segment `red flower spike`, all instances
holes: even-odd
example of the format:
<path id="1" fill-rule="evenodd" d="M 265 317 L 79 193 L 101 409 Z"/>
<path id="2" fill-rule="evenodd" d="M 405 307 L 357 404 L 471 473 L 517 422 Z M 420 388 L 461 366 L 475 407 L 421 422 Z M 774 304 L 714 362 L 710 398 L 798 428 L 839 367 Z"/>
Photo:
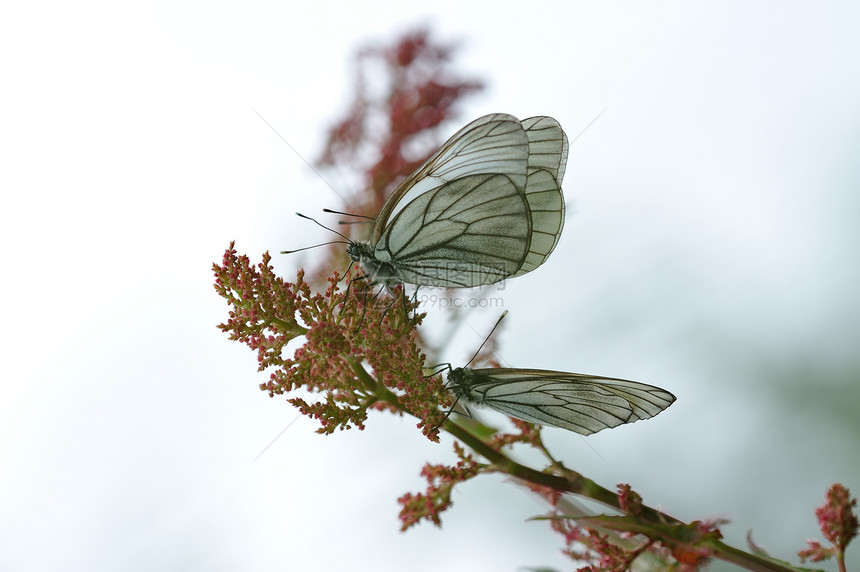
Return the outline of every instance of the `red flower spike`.
<path id="1" fill-rule="evenodd" d="M 267 253 L 260 264 L 252 265 L 247 256 L 238 256 L 232 242 L 220 265 L 214 265 L 217 292 L 231 305 L 229 320 L 218 327 L 257 352 L 259 369 L 272 371 L 268 382 L 260 386 L 272 396 L 286 394 L 299 387 L 322 397 L 313 404 L 295 396 L 288 399 L 301 413 L 320 421 L 319 432 L 327 434 L 353 427 L 363 429 L 369 408 L 410 413 L 418 417 L 424 434 L 432 440 L 438 441 L 438 427 L 444 416 L 439 406 L 448 403 L 450 397 L 439 377 L 424 379 L 422 370 L 425 358 L 418 345 L 414 324 L 420 322 L 422 315 L 410 320 L 405 316 L 414 312 L 414 303 L 406 303 L 406 312 L 401 308 L 388 308 L 388 301 L 374 298 L 363 306 L 354 299 L 346 301 L 343 292 L 337 288 L 338 275 L 331 277 L 325 294 L 312 293 L 300 269 L 294 284 L 274 275 Z M 290 358 L 283 355 L 285 345 L 302 335 L 306 341 Z"/>
<path id="2" fill-rule="evenodd" d="M 498 450 L 505 446 L 521 443 L 529 444 L 533 446 L 540 446 L 540 432 L 534 424 L 514 418 L 510 418 L 515 427 L 519 430 L 519 433 L 510 433 L 512 434 L 501 433 L 493 435 L 490 441 L 491 446 Z"/>
<path id="3" fill-rule="evenodd" d="M 641 514 L 642 504 L 642 499 L 640 495 L 634 491 L 632 489 L 629 484 L 621 483 L 617 485 L 619 504 L 622 511 L 626 514 L 633 516 L 637 516 Z"/>
<path id="4" fill-rule="evenodd" d="M 428 482 L 428 486 L 424 493 L 414 494 L 408 493 L 400 497 L 397 502 L 402 506 L 400 513 L 401 530 L 404 531 L 423 520 L 428 520 L 437 526 L 441 526 L 440 514 L 452 506 L 451 491 L 456 484 L 467 480 L 477 475 L 483 467 L 455 441 L 454 448 L 460 460 L 455 466 L 438 465 L 426 464 L 420 473 Z"/>
<path id="5" fill-rule="evenodd" d="M 821 532 L 832 546 L 826 547 L 817 541 L 809 540 L 807 549 L 801 550 L 798 554 L 802 561 L 811 560 L 816 563 L 836 556 L 840 570 L 844 570 L 844 552 L 851 540 L 857 536 L 860 525 L 855 509 L 858 500 L 851 498 L 849 490 L 840 484 L 836 483 L 827 491 L 825 503 L 815 510 Z"/>

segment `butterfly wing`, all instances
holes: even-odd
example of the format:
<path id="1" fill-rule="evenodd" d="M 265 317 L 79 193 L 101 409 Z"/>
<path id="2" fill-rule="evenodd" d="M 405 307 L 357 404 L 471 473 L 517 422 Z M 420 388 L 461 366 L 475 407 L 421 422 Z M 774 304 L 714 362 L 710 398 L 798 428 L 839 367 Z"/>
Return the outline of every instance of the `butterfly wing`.
<path id="1" fill-rule="evenodd" d="M 554 249 L 560 237 L 564 220 L 564 201 L 559 184 L 552 176 L 550 172 L 545 170 L 536 170 L 528 175 L 525 196 L 529 211 L 531 227 L 527 254 L 520 265 L 510 276 L 518 276 L 533 270 L 542 264 Z"/>
<path id="2" fill-rule="evenodd" d="M 449 376 L 453 391 L 470 402 L 486 405 L 521 420 L 564 428 L 583 435 L 588 435 L 604 429 L 652 417 L 667 408 L 676 398 L 670 393 L 657 387 L 634 381 L 555 371 L 520 369 L 462 369 L 460 376 Z"/>
<path id="3" fill-rule="evenodd" d="M 554 248 L 560 236 L 564 218 L 564 202 L 560 187 L 568 152 L 567 138 L 557 121 L 548 117 L 535 117 L 521 121 L 507 114 L 494 114 L 477 119 L 459 131 L 414 173 L 398 186 L 383 206 L 371 232 L 371 248 L 379 262 L 391 262 L 404 282 L 436 286 L 469 287 L 492 283 L 528 272 L 542 264 Z"/>
<path id="4" fill-rule="evenodd" d="M 545 116 L 537 116 L 523 120 L 521 124 L 527 135 L 529 146 L 528 168 L 530 173 L 539 169 L 548 170 L 561 186 L 564 176 L 569 147 L 566 135 L 558 122 L 553 118 Z"/>
<path id="5" fill-rule="evenodd" d="M 527 257 L 523 265 L 513 276 L 517 276 L 527 273 L 543 263 L 556 246 L 563 228 L 565 207 L 561 186 L 565 171 L 568 154 L 568 140 L 559 123 L 551 117 L 540 116 L 526 119 L 521 122 L 529 142 L 528 167 L 528 176 L 525 192 L 532 218 L 532 239 Z"/>
<path id="6" fill-rule="evenodd" d="M 531 232 L 527 202 L 512 180 L 504 175 L 467 175 L 419 196 L 399 211 L 377 243 L 374 253 L 379 260 L 395 260 L 399 277 L 405 282 L 433 286 L 470 287 L 497 282 L 511 275 L 521 268 L 529 252 Z"/>
<path id="7" fill-rule="evenodd" d="M 481 117 L 463 127 L 444 144 L 418 169 L 398 185 L 385 202 L 374 222 L 371 234 L 371 244 L 375 245 L 393 215 L 423 193 L 441 186 L 463 176 L 481 174 L 507 174 L 518 189 L 523 190 L 526 184 L 529 152 L 529 139 L 519 120 L 513 116 L 505 114 L 494 114 Z"/>

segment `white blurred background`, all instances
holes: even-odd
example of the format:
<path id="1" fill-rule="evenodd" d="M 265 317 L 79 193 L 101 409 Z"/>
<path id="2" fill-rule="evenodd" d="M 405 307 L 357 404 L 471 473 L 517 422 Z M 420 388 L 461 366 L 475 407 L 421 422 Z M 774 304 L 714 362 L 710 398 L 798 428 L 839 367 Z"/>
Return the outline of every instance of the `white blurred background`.
<path id="1" fill-rule="evenodd" d="M 451 460 L 450 440 L 431 445 L 408 419 L 372 415 L 366 430 L 318 436 L 313 421 L 300 418 L 254 463 L 254 459 L 297 414 L 290 406 L 259 391 L 255 355 L 214 328 L 226 318 L 226 305 L 213 293 L 211 268 L 232 239 L 250 257 L 327 240 L 324 231 L 292 214 L 339 206 L 338 196 L 303 163 L 319 154 L 327 127 L 351 99 L 353 53 L 369 42 L 389 41 L 420 24 L 430 25 L 437 39 L 461 43 L 457 69 L 488 81 L 487 91 L 466 100 L 461 124 L 489 112 L 554 116 L 573 138 L 604 109 L 608 110 L 572 147 L 564 188 L 570 210 L 557 251 L 540 270 L 506 284 L 501 294 L 509 314 L 499 353 L 508 364 L 632 378 L 674 391 L 678 403 L 653 420 L 583 438 L 553 428 L 546 438 L 567 464 L 605 485 L 630 482 L 646 502 L 682 519 L 728 517 L 727 541 L 742 548 L 747 530 L 770 552 L 793 563 L 806 538 L 820 538 L 813 511 L 837 480 L 860 494 L 858 446 L 860 223 L 860 5 L 855 2 L 533 2 L 515 7 L 489 2 L 367 3 L 201 2 L 182 0 L 128 4 L 87 0 L 76 3 L 34 2 L 4 7 L 0 19 L 0 139 L 5 318 L 0 406 L 0 570 L 517 570 L 520 565 L 573 569 L 546 523 L 524 521 L 546 507 L 502 478 L 482 477 L 458 488 L 441 530 L 427 525 L 399 533 L 397 496 L 426 486 L 418 474 L 423 462 Z M 466 318 L 480 335 L 466 328 L 446 359 L 463 364 L 499 312 L 495 308 Z M 310 254 L 274 258 L 279 271 L 289 279 Z M 259 110 L 296 149 L 298 157 L 251 110 Z M 860 566 L 860 545 L 849 549 L 849 570 Z M 428 327 L 446 327 L 440 310 Z"/>

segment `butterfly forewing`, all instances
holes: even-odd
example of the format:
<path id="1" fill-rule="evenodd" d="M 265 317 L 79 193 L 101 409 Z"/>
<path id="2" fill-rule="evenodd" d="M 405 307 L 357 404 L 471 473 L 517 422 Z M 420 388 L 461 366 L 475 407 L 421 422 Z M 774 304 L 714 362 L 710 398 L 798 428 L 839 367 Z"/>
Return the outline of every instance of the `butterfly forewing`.
<path id="1" fill-rule="evenodd" d="M 541 169 L 549 171 L 557 181 L 560 187 L 563 180 L 569 149 L 567 138 L 559 123 L 553 117 L 539 116 L 526 119 L 521 122 L 529 141 L 529 155 L 528 162 L 529 172 Z"/>
<path id="2" fill-rule="evenodd" d="M 522 420 L 555 426 L 586 435 L 608 428 L 652 417 L 669 406 L 676 399 L 672 394 L 657 387 L 633 381 L 563 372 L 521 369 L 477 369 L 459 368 L 449 373 L 449 382 L 455 394 L 468 401 L 487 406 Z"/>
<path id="3" fill-rule="evenodd" d="M 465 126 L 453 136 L 424 163 L 421 167 L 399 184 L 386 201 L 375 221 L 371 234 L 371 241 L 378 240 L 390 218 L 417 196 L 464 176 L 479 174 L 507 174 L 521 191 L 525 186 L 529 156 L 529 139 L 519 120 L 508 114 L 494 114 L 482 117 Z"/>

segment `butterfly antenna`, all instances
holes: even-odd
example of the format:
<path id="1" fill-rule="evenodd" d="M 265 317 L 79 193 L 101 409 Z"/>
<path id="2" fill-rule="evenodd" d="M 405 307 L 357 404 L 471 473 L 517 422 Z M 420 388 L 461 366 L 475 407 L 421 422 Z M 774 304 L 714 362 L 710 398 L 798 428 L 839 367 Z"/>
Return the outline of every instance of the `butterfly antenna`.
<path id="1" fill-rule="evenodd" d="M 442 364 L 438 364 L 433 366 L 429 368 L 432 373 L 430 373 L 423 377 L 428 378 L 433 377 L 440 374 L 446 370 L 451 370 L 452 368 L 451 363 L 446 363 Z"/>
<path id="2" fill-rule="evenodd" d="M 493 333 L 505 317 L 509 311 L 505 310 L 501 315 L 491 330 L 470 360 L 467 362 L 466 367 L 475 359 L 488 340 L 489 340 Z"/>
<path id="3" fill-rule="evenodd" d="M 341 233 L 330 228 L 320 223 L 320 222 L 313 218 L 298 212 L 296 212 L 296 215 L 311 221 L 315 223 L 322 228 L 334 233 L 343 238 L 351 243 L 352 242 L 349 237 L 346 236 Z"/>
<path id="4" fill-rule="evenodd" d="M 570 141 L 570 146 L 577 140 L 608 110 L 608 107 L 606 107 L 583 129 L 580 132 L 577 136 Z"/>
<path id="5" fill-rule="evenodd" d="M 330 241 L 332 242 L 327 242 L 301 248 L 297 249 L 291 250 L 280 251 L 281 254 L 290 254 L 309 249 L 316 248 L 320 246 L 328 245 L 333 244 L 348 244 L 347 242 L 339 241 Z"/>
<path id="6" fill-rule="evenodd" d="M 323 212 L 357 218 L 362 218 L 370 220 L 375 220 L 374 217 L 343 212 L 330 209 L 326 208 L 322 208 Z M 343 224 L 351 224 L 349 223 L 340 223 Z"/>

